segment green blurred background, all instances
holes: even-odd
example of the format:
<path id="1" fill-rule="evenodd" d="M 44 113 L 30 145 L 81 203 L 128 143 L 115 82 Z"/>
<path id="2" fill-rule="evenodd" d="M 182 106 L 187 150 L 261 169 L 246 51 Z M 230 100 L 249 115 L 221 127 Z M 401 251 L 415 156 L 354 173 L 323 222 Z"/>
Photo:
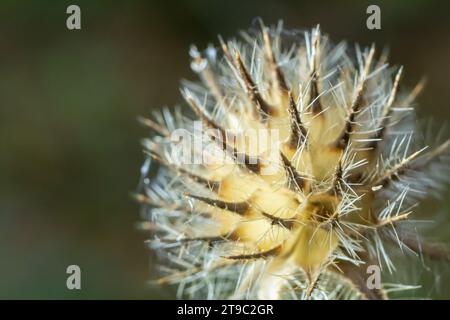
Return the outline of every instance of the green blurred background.
<path id="1" fill-rule="evenodd" d="M 149 255 L 143 244 L 146 235 L 134 229 L 134 223 L 139 220 L 138 208 L 128 195 L 136 186 L 143 157 L 138 140 L 148 133 L 137 124 L 136 117 L 164 105 L 174 105 L 180 101 L 179 82 L 181 78 L 195 78 L 189 69 L 188 47 L 192 42 L 203 48 L 210 42 L 217 43 L 217 34 L 232 36 L 239 30 L 250 27 L 254 17 L 261 16 L 267 24 L 283 19 L 288 28 L 311 27 L 318 23 L 336 41 L 343 39 L 365 45 L 375 42 L 378 46 L 390 45 L 392 64 L 402 63 L 406 67 L 405 83 L 412 86 L 424 75 L 429 81 L 420 101 L 420 115 L 448 122 L 450 94 L 450 6 L 444 1 L 244 1 L 240 0 L 218 1 L 209 0 L 177 1 L 33 1 L 1 0 L 0 12 L 0 298 L 82 298 L 145 299 L 170 297 L 170 292 L 149 287 L 146 281 L 150 278 Z M 66 7 L 71 4 L 79 4 L 82 14 L 82 31 L 69 31 L 66 27 Z M 82 268 L 82 291 L 66 290 L 66 266 L 76 264 Z M 377 4 L 381 6 L 382 30 L 366 30 L 366 9 L 369 4 Z M 427 202 L 425 213 L 441 211 L 448 216 L 450 204 L 448 191 L 442 203 Z M 449 289 L 445 289 L 438 297 L 450 297 Z M 444 224 L 444 234 L 448 242 L 448 225 Z"/>

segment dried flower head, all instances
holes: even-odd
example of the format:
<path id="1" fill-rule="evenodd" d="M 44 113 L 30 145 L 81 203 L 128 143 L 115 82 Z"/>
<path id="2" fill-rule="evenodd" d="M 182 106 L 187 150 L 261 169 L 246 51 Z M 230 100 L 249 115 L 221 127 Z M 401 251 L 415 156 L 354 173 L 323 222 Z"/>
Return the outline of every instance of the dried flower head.
<path id="1" fill-rule="evenodd" d="M 374 47 L 349 49 L 344 42 L 333 46 L 318 27 L 304 33 L 285 31 L 281 24 L 273 27 L 264 27 L 242 34 L 242 40 L 221 41 L 221 49 L 210 47 L 203 53 L 191 47 L 192 69 L 201 77 L 202 83 L 185 82 L 181 95 L 197 117 L 186 118 L 177 110 L 172 113 L 165 109 L 153 119 L 141 120 L 157 134 L 144 142 L 147 159 L 142 169 L 142 178 L 137 198 L 142 204 L 146 221 L 141 225 L 154 233 L 148 245 L 162 258 L 160 283 L 178 284 L 179 297 L 198 298 L 328 299 L 351 298 L 382 299 L 387 297 L 385 290 L 376 284 L 368 285 L 368 266 L 379 266 L 383 273 L 396 270 L 390 255 L 398 251 L 449 261 L 450 256 L 444 247 L 426 242 L 418 236 L 410 217 L 418 200 L 434 194 L 446 181 L 444 157 L 450 145 L 450 139 L 435 147 L 426 148 L 421 129 L 417 131 L 413 104 L 422 84 L 409 91 L 400 90 L 402 68 L 389 67 L 384 53 L 378 58 Z M 155 160 L 162 166 L 156 177 L 148 177 L 150 163 Z"/>

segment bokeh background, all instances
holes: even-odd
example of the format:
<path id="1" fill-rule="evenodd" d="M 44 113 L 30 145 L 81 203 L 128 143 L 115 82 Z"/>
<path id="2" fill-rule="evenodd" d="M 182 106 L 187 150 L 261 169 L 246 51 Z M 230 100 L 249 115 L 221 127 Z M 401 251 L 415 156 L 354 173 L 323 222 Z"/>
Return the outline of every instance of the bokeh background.
<path id="1" fill-rule="evenodd" d="M 170 290 L 152 288 L 147 282 L 150 276 L 149 254 L 143 243 L 146 235 L 136 230 L 134 224 L 139 218 L 138 207 L 129 196 L 136 186 L 143 157 L 139 142 L 148 132 L 137 124 L 136 118 L 164 105 L 174 105 L 180 101 L 179 82 L 182 78 L 194 79 L 189 69 L 188 47 L 194 43 L 203 49 L 209 42 L 217 43 L 217 33 L 227 37 L 249 27 L 256 16 L 262 17 L 267 24 L 283 19 L 288 28 L 312 27 L 318 23 L 335 41 L 345 39 L 365 45 L 375 42 L 379 48 L 389 44 L 392 64 L 402 63 L 406 67 L 405 84 L 412 86 L 424 76 L 428 79 L 426 90 L 419 100 L 419 114 L 446 122 L 450 117 L 450 8 L 447 1 L 414 0 L 394 1 L 244 1 L 240 0 L 132 1 L 40 1 L 2 0 L 0 4 L 0 298 L 51 299 L 111 298 L 136 299 L 170 298 Z M 82 14 L 82 31 L 69 31 L 66 27 L 66 7 L 71 4 L 79 4 Z M 66 290 L 66 266 L 76 264 L 82 268 L 82 291 Z M 382 30 L 366 30 L 366 9 L 370 3 L 381 6 Z M 446 192 L 441 203 L 428 201 L 423 214 L 441 212 L 448 217 L 450 213 L 450 193 Z M 450 298 L 449 289 L 437 293 L 435 297 Z M 443 228 L 448 231 L 448 221 L 444 217 Z M 443 231 L 444 239 L 449 241 L 448 232 Z"/>

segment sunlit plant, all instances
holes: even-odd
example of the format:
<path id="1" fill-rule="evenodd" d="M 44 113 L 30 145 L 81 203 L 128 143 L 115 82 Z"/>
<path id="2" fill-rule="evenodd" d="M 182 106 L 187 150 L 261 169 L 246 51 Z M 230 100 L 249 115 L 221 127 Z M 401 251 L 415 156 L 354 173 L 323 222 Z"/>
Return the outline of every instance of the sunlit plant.
<path id="1" fill-rule="evenodd" d="M 144 221 L 141 226 L 153 232 L 148 243 L 160 259 L 159 284 L 178 284 L 178 296 L 187 298 L 334 299 L 364 298 L 387 299 L 388 284 L 367 286 L 368 266 L 378 266 L 383 274 L 392 272 L 397 268 L 390 255 L 399 252 L 449 261 L 450 257 L 444 246 L 427 242 L 418 235 L 415 222 L 411 218 L 418 202 L 437 193 L 446 183 L 448 171 L 446 156 L 450 139 L 428 147 L 422 130 L 417 127 L 414 109 L 415 99 L 422 87 L 421 83 L 409 91 L 401 87 L 402 67 L 392 67 L 387 64 L 385 53 L 377 54 L 375 47 L 349 49 L 344 42 L 333 45 L 318 27 L 306 32 L 286 31 L 281 24 L 273 27 L 264 26 L 242 34 L 241 40 L 220 41 L 220 49 L 210 46 L 202 53 L 191 47 L 192 68 L 200 77 L 201 83 L 185 82 L 181 90 L 185 103 L 193 112 L 184 117 L 179 108 L 171 112 L 165 108 L 152 119 L 141 119 L 155 134 L 143 142 L 148 157 L 142 168 L 142 178 L 136 198 L 143 204 Z M 159 164 L 157 176 L 149 176 L 150 163 Z"/>

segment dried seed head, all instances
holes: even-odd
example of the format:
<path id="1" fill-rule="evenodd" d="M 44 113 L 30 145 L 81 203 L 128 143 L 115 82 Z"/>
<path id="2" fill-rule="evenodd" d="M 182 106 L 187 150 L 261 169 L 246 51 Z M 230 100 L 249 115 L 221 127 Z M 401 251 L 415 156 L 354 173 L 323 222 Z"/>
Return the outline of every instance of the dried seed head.
<path id="1" fill-rule="evenodd" d="M 383 61 L 377 62 L 375 47 L 351 50 L 343 43 L 332 45 L 318 27 L 292 39 L 286 43 L 286 33 L 281 25 L 243 34 L 243 41 L 221 41 L 221 50 L 210 47 L 203 53 L 191 47 L 192 68 L 201 77 L 202 83 L 186 83 L 182 91 L 184 98 L 199 119 L 191 120 L 164 110 L 155 121 L 141 120 L 157 134 L 143 144 L 150 156 L 141 170 L 143 177 L 137 198 L 143 205 L 148 227 L 154 234 L 149 244 L 163 259 L 161 271 L 166 274 L 158 283 L 178 283 L 180 296 L 195 298 L 386 298 L 383 288 L 370 289 L 365 283 L 367 266 L 375 264 L 389 271 L 395 270 L 389 254 L 394 250 L 406 250 L 450 261 L 447 251 L 420 240 L 404 226 L 409 220 L 414 201 L 434 193 L 441 185 L 442 170 L 448 169 L 442 160 L 450 146 L 450 140 L 430 151 L 422 146 L 415 133 L 414 111 L 411 107 L 417 91 L 408 92 L 400 89 L 401 68 L 391 68 Z M 156 177 L 148 178 L 150 159 L 157 159 L 161 167 Z"/>

